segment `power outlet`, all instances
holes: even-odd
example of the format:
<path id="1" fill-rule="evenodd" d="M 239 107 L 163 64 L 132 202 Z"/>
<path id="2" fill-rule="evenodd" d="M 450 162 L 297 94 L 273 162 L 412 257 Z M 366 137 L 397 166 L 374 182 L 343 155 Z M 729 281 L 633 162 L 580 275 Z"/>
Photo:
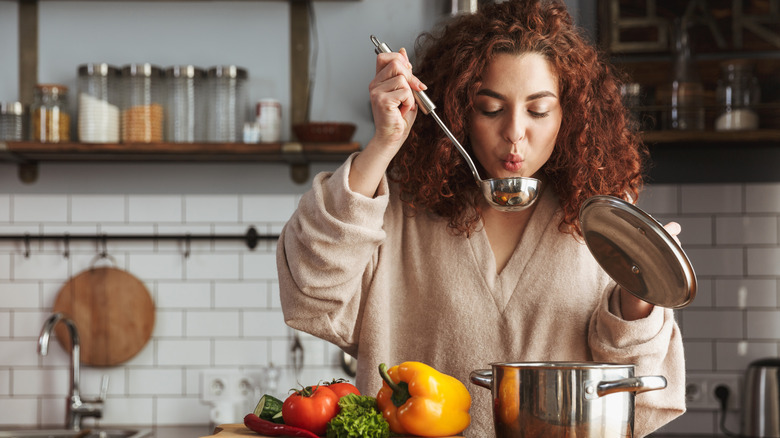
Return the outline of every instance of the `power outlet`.
<path id="1" fill-rule="evenodd" d="M 238 372 L 222 371 L 213 371 L 204 371 L 201 375 L 201 399 L 206 402 L 229 401 L 239 401 L 247 399 L 252 399 L 256 396 L 254 392 L 255 384 L 253 379 L 247 375 Z"/>
<path id="2" fill-rule="evenodd" d="M 716 394 L 716 390 L 720 387 L 724 387 L 728 389 L 727 410 L 739 410 L 741 403 L 741 395 L 740 376 L 727 374 L 697 374 L 695 375 L 688 375 L 686 379 L 686 402 L 688 408 L 702 410 L 713 410 L 717 411 L 721 409 L 721 402 Z"/>

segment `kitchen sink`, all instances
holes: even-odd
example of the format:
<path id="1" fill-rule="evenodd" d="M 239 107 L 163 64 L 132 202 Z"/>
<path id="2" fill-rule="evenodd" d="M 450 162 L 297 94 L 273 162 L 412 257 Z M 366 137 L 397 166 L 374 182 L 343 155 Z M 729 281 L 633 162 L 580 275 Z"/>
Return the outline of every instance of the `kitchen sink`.
<path id="1" fill-rule="evenodd" d="M 0 438 L 99 438 L 143 438 L 152 436 L 152 430 L 147 430 L 112 428 L 94 428 L 90 429 L 85 427 L 80 431 L 75 431 L 68 429 L 28 429 L 6 430 L 0 430 Z"/>

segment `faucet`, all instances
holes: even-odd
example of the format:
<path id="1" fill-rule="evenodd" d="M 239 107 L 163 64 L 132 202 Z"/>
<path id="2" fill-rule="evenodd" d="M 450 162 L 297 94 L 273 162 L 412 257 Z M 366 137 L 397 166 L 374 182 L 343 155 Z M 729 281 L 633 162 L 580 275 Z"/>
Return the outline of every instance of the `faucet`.
<path id="1" fill-rule="evenodd" d="M 80 342 L 77 328 L 74 321 L 63 313 L 59 312 L 49 316 L 44 323 L 38 342 L 38 351 L 41 356 L 46 356 L 48 352 L 49 339 L 55 326 L 60 322 L 66 325 L 71 338 L 71 367 L 70 394 L 67 399 L 66 412 L 66 428 L 76 431 L 81 431 L 83 417 L 89 417 L 102 418 L 103 407 L 108 387 L 109 375 L 104 375 L 101 380 L 100 398 L 93 400 L 83 400 L 80 395 L 79 385 L 80 375 Z"/>

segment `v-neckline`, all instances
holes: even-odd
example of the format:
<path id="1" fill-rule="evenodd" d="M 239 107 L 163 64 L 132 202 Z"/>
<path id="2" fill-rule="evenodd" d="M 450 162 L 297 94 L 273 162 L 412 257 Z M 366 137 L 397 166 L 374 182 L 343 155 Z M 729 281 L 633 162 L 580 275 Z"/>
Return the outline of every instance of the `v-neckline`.
<path id="1" fill-rule="evenodd" d="M 551 190 L 544 190 L 535 209 L 530 217 L 520 240 L 501 273 L 498 273 L 494 254 L 484 227 L 474 233 L 473 238 L 469 239 L 476 269 L 480 272 L 490 293 L 493 297 L 501 313 L 505 309 L 535 252 L 544 234 L 558 207 L 556 199 Z"/>

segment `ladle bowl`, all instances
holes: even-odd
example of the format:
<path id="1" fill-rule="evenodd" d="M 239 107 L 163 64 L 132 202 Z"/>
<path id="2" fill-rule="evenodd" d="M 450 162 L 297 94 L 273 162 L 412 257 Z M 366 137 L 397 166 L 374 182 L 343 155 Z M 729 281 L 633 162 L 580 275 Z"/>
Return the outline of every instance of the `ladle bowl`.
<path id="1" fill-rule="evenodd" d="M 521 177 L 512 177 L 508 178 L 493 178 L 479 181 L 480 187 L 485 198 L 493 208 L 503 211 L 519 211 L 528 207 L 534 203 L 537 198 L 540 191 L 541 185 L 540 181 L 535 178 Z"/>

